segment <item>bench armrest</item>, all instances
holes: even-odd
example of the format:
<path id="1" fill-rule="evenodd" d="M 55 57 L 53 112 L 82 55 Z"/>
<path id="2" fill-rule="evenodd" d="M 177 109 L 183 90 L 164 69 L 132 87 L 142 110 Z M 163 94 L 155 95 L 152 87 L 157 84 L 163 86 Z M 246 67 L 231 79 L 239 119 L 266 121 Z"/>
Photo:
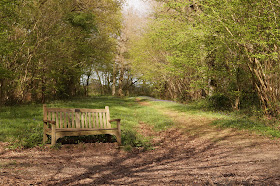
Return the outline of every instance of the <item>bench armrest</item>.
<path id="1" fill-rule="evenodd" d="M 118 122 L 118 123 L 122 120 L 120 119 L 113 119 L 108 121 L 111 123 L 112 122 Z"/>
<path id="2" fill-rule="evenodd" d="M 49 123 L 55 125 L 56 123 L 56 121 L 47 120 L 43 120 L 44 123 Z"/>

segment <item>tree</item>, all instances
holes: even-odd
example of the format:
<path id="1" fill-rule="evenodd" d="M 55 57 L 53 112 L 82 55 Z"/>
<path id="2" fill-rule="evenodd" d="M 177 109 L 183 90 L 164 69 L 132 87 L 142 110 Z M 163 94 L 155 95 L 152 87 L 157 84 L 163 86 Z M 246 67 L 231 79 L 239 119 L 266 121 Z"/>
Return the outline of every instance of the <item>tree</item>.
<path id="1" fill-rule="evenodd" d="M 227 103 L 236 109 L 251 105 L 258 105 L 258 100 L 261 102 L 264 112 L 275 116 L 279 114 L 279 67 L 278 63 L 279 57 L 279 25 L 277 21 L 279 18 L 279 2 L 275 1 L 247 1 L 239 0 L 231 1 L 227 0 L 219 1 L 210 0 L 196 1 L 189 1 L 175 0 L 173 1 L 161 1 L 161 8 L 156 12 L 149 28 L 144 35 L 142 39 L 136 41 L 134 47 L 131 52 L 134 59 L 134 70 L 144 79 L 152 83 L 159 94 L 166 98 L 187 100 L 196 99 L 206 95 L 217 97 L 214 99 L 228 99 Z"/>
<path id="2" fill-rule="evenodd" d="M 12 72 L 9 80 L 6 75 L 1 77 L 1 95 L 3 101 L 9 101 L 18 102 L 36 100 L 40 100 L 43 102 L 47 99 L 67 98 L 78 94 L 82 92 L 80 80 L 85 74 L 89 77 L 94 66 L 101 66 L 114 58 L 116 46 L 116 40 L 114 36 L 118 34 L 120 26 L 120 2 L 112 0 L 106 1 L 89 1 L 85 0 L 77 1 L 76 0 L 63 2 L 54 0 L 42 1 L 31 0 L 29 1 L 1 1 L 1 7 L 4 11 L 0 14 L 3 18 L 0 23 L 1 33 L 0 38 L 1 45 L 0 52 L 2 64 L 0 71 Z M 13 24 L 7 24 L 6 18 L 11 20 Z M 5 43 L 12 43 L 6 46 Z M 15 16 L 10 16 L 11 12 Z"/>

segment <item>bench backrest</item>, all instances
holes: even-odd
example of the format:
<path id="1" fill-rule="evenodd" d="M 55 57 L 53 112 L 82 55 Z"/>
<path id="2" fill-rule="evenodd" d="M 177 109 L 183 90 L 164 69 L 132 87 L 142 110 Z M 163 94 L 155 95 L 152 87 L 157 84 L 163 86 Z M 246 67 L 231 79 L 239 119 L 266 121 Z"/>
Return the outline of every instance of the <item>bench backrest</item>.
<path id="1" fill-rule="evenodd" d="M 103 109 L 82 109 L 78 108 L 74 109 L 66 108 L 49 108 L 48 109 L 46 105 L 43 105 L 44 120 L 48 120 L 55 121 L 56 123 L 56 128 L 85 128 L 104 129 L 111 128 L 111 124 L 109 122 L 110 118 L 109 107 L 107 106 Z"/>

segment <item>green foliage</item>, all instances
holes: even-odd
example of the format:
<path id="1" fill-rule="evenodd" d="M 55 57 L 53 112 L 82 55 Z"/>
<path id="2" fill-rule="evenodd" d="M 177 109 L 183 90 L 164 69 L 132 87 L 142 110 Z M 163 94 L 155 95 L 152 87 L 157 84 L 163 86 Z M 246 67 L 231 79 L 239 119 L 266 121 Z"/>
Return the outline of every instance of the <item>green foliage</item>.
<path id="1" fill-rule="evenodd" d="M 4 79 L 8 78 L 6 79 L 13 77 L 13 73 L 7 69 L 2 66 L 2 64 L 0 64 L 0 79 Z"/>
<path id="2" fill-rule="evenodd" d="M 56 143 L 55 145 L 51 146 L 52 149 L 56 149 L 57 150 L 61 149 L 62 145 L 61 143 Z"/>
<path id="3" fill-rule="evenodd" d="M 231 110 L 232 103 L 230 99 L 225 95 L 220 93 L 218 93 L 208 98 L 208 100 L 210 104 L 210 108 L 217 110 Z"/>
<path id="4" fill-rule="evenodd" d="M 89 12 L 72 12 L 66 17 L 68 17 L 68 21 L 74 26 L 80 27 L 86 31 L 93 31 L 91 30 L 97 31 L 97 29 L 95 21 L 95 15 Z"/>
<path id="5" fill-rule="evenodd" d="M 125 150 L 130 151 L 134 148 L 133 147 L 139 148 L 143 148 L 143 150 L 148 150 L 152 148 L 152 144 L 151 144 L 150 140 L 140 135 L 135 131 L 129 130 L 125 130 L 123 131 L 122 132 L 122 145 L 123 145 Z"/>
<path id="6" fill-rule="evenodd" d="M 241 108 L 253 106 L 259 107 L 261 101 L 263 110 L 276 115 L 280 108 L 273 103 L 280 99 L 279 93 L 280 72 L 278 63 L 279 59 L 279 25 L 278 21 L 280 13 L 279 2 L 275 0 L 271 1 L 248 1 L 238 0 L 234 1 L 224 0 L 220 1 L 208 0 L 193 2 L 176 0 L 174 1 L 162 1 L 162 6 L 158 8 L 149 27 L 140 39 L 136 40 L 131 52 L 135 74 L 152 84 L 155 91 L 159 97 L 176 100 L 189 101 L 216 94 L 212 99 L 213 106 L 222 108 L 227 107 Z M 228 100 L 218 96 L 223 94 Z"/>
<path id="7" fill-rule="evenodd" d="M 74 1 L 61 1 L 51 0 L 40 2 L 36 0 L 24 1 L 1 1 L 0 12 L 0 73 L 1 71 L 0 80 L 0 99 L 2 103 L 13 102 L 23 102 L 38 101 L 43 102 L 49 99 L 62 99 L 81 94 L 84 91 L 80 81 L 84 74 L 92 71 L 95 66 L 102 66 L 113 61 L 117 39 L 110 36 L 118 34 L 120 27 L 120 4 L 116 1 L 82 1 L 78 2 Z"/>

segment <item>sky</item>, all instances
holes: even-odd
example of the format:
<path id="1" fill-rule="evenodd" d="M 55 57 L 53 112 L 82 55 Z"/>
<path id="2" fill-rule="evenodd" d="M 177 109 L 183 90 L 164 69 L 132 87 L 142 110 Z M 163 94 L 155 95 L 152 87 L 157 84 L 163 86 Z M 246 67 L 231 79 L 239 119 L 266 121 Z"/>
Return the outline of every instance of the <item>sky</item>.
<path id="1" fill-rule="evenodd" d="M 136 10 L 140 15 L 145 16 L 151 12 L 152 10 L 152 9 L 148 1 L 146 0 L 125 0 L 127 1 L 125 6 L 124 7 L 124 11 L 130 8 L 132 8 Z"/>

